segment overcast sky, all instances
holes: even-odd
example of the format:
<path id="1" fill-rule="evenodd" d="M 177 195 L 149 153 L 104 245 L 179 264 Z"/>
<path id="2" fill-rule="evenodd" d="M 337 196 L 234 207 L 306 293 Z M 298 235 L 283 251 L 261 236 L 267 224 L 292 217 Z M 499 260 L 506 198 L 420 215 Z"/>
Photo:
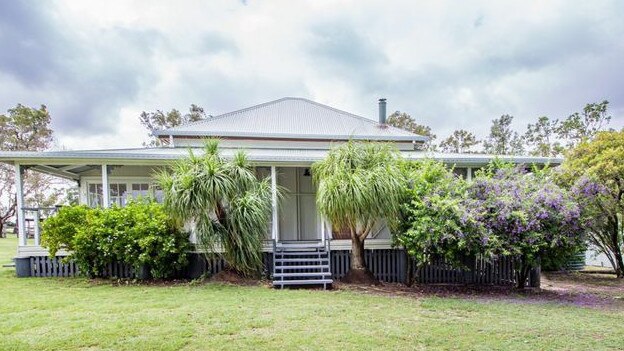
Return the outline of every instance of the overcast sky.
<path id="1" fill-rule="evenodd" d="M 388 111 L 400 110 L 410 114 L 420 123 L 432 126 L 439 139 L 461 127 L 486 136 L 491 120 L 505 113 L 515 116 L 515 128 L 522 130 L 539 116 L 565 117 L 588 103 L 609 99 L 614 128 L 624 126 L 624 1 L 535 1 L 503 2 L 329 1 L 78 1 L 48 2 L 0 1 L 0 114 L 18 103 L 34 106 L 48 105 L 59 145 L 72 149 L 124 147 L 138 147 L 147 136 L 137 120 L 141 111 L 176 108 L 185 111 L 192 102 L 214 115 L 287 96 L 304 97 L 371 118 L 376 118 L 378 97 L 388 98 Z"/>

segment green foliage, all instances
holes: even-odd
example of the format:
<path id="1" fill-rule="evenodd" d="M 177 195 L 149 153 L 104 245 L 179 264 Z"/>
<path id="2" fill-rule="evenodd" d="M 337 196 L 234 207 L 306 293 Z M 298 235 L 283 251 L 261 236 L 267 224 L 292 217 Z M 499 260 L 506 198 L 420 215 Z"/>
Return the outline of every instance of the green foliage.
<path id="1" fill-rule="evenodd" d="M 499 118 L 493 120 L 489 135 L 483 143 L 485 153 L 500 155 L 521 155 L 524 151 L 523 138 L 516 132 L 512 130 L 511 125 L 514 116 L 507 115 L 503 115 Z"/>
<path id="2" fill-rule="evenodd" d="M 440 162 L 432 160 L 427 160 L 419 162 L 405 162 L 403 168 L 407 181 L 405 189 L 406 194 L 405 201 L 401 207 L 401 227 L 393 236 L 395 244 L 403 246 L 409 255 L 415 258 L 419 264 L 430 263 L 433 258 L 440 257 L 444 258 L 447 262 L 460 266 L 464 264 L 466 258 L 481 252 L 480 224 L 476 222 L 466 206 L 466 182 L 453 174 L 453 172 Z"/>
<path id="3" fill-rule="evenodd" d="M 233 160 L 229 161 L 221 157 L 218 152 L 218 140 L 208 140 L 205 145 L 203 155 L 198 156 L 190 152 L 188 157 L 176 163 L 170 172 L 163 172 L 157 176 L 164 193 L 164 205 L 168 212 L 181 223 L 194 223 L 199 243 L 206 251 L 215 252 L 218 245 L 224 250 L 224 257 L 230 268 L 243 275 L 256 275 L 262 267 L 262 241 L 266 234 L 272 209 L 270 178 L 258 180 L 252 167 L 244 152 L 237 153 Z"/>
<path id="4" fill-rule="evenodd" d="M 69 259 L 73 259 L 84 274 L 94 277 L 102 276 L 107 264 L 120 262 L 132 265 L 136 269 L 147 266 L 153 278 L 168 278 L 187 265 L 187 253 L 189 249 L 188 235 L 178 230 L 160 204 L 148 201 L 131 202 L 124 207 L 113 207 L 105 209 L 93 209 L 82 206 L 70 206 L 62 208 L 57 215 L 45 221 L 42 233 L 42 245 L 50 250 L 52 256 L 62 247 L 71 251 Z"/>
<path id="5" fill-rule="evenodd" d="M 572 188 L 583 205 L 583 215 L 586 219 L 589 227 L 590 241 L 607 256 L 614 267 L 618 276 L 624 277 L 624 260 L 622 256 L 624 245 L 624 230 L 622 225 L 624 217 L 624 161 L 624 131 L 599 132 L 593 140 L 582 141 L 578 146 L 569 152 L 562 166 L 561 181 Z"/>
<path id="6" fill-rule="evenodd" d="M 368 235 L 376 223 L 384 219 L 393 217 L 397 214 L 401 195 L 402 185 L 398 163 L 399 155 L 397 150 L 389 144 L 370 142 L 358 142 L 350 141 L 339 146 L 332 148 L 325 159 L 314 164 L 312 170 L 315 181 L 318 185 L 317 198 L 317 206 L 319 210 L 333 225 L 343 228 L 349 228 L 355 233 L 364 238 Z"/>
<path id="7" fill-rule="evenodd" d="M 440 143 L 440 148 L 445 152 L 457 153 L 461 153 L 470 152 L 472 147 L 478 145 L 481 141 L 477 140 L 477 137 L 472 133 L 466 130 L 460 129 L 462 130 L 456 130 L 447 138 Z"/>
<path id="8" fill-rule="evenodd" d="M 334 227 L 349 229 L 353 246 L 351 261 L 351 270 L 366 271 L 363 244 L 372 229 L 379 226 L 386 220 L 392 220 L 399 212 L 399 208 L 403 194 L 403 183 L 399 166 L 399 152 L 395 147 L 389 144 L 374 142 L 358 142 L 350 141 L 331 149 L 325 159 L 312 165 L 312 171 L 317 187 L 317 196 L 316 200 L 319 213 L 331 222 Z"/>
<path id="9" fill-rule="evenodd" d="M 142 125 L 149 130 L 150 142 L 143 145 L 151 147 L 161 145 L 160 140 L 151 134 L 155 131 L 175 127 L 181 125 L 198 121 L 207 118 L 206 114 L 203 108 L 192 103 L 187 114 L 183 114 L 175 108 L 166 113 L 159 109 L 155 112 L 142 112 L 139 118 Z"/>
<path id="10" fill-rule="evenodd" d="M 545 116 L 541 116 L 535 124 L 530 124 L 527 126 L 527 130 L 524 136 L 524 139 L 530 154 L 534 156 L 551 157 L 555 157 L 561 155 L 564 149 L 560 142 L 556 140 L 557 132 L 559 124 L 559 120 L 551 120 Z"/>
<path id="11" fill-rule="evenodd" d="M 73 244 L 76 235 L 86 224 L 88 212 L 92 210 L 86 206 L 66 206 L 60 208 L 56 214 L 43 222 L 42 227 L 41 245 L 48 249 L 50 256 L 56 256 L 57 252 L 62 249 L 70 251 L 74 250 Z"/>
<path id="12" fill-rule="evenodd" d="M 429 126 L 419 124 L 408 114 L 400 111 L 396 111 L 387 117 L 387 124 L 416 134 L 428 137 L 429 139 L 424 145 L 424 149 L 431 150 L 435 149 L 434 140 L 438 137 L 434 134 Z"/>

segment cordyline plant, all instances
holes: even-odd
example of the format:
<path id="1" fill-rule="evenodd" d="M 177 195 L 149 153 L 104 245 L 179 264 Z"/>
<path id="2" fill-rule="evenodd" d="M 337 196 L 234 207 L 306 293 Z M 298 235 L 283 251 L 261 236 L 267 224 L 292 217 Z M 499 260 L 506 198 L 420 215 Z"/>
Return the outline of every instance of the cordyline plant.
<path id="1" fill-rule="evenodd" d="M 182 223 L 192 224 L 195 228 L 199 245 L 209 254 L 221 248 L 228 268 L 243 276 L 250 276 L 258 274 L 262 267 L 262 241 L 267 231 L 271 212 L 271 190 L 269 178 L 259 180 L 244 152 L 237 152 L 231 161 L 223 158 L 218 154 L 218 140 L 210 140 L 205 143 L 203 155 L 199 156 L 190 151 L 188 157 L 177 162 L 170 171 L 159 174 L 157 178 L 164 193 L 164 205 L 171 215 Z"/>
<path id="2" fill-rule="evenodd" d="M 569 256 L 571 252 L 576 252 L 583 241 L 585 232 L 581 218 L 580 207 L 570 193 L 558 186 L 547 172 L 527 173 L 521 168 L 500 168 L 492 174 L 479 171 L 469 189 L 469 196 L 475 209 L 476 220 L 484 225 L 485 234 L 484 243 L 492 242 L 491 249 L 494 254 L 513 257 L 518 288 L 524 288 L 530 269 L 539 265 L 541 257 Z"/>
<path id="3" fill-rule="evenodd" d="M 314 179 L 318 187 L 316 201 L 319 212 L 332 223 L 333 227 L 349 230 L 352 243 L 350 270 L 343 280 L 356 283 L 371 283 L 376 281 L 366 265 L 364 246 L 365 240 L 372 230 L 397 215 L 403 190 L 401 175 L 398 163 L 399 157 L 398 150 L 389 144 L 374 142 L 360 142 L 350 141 L 331 149 L 325 159 L 314 164 L 312 168 Z"/>

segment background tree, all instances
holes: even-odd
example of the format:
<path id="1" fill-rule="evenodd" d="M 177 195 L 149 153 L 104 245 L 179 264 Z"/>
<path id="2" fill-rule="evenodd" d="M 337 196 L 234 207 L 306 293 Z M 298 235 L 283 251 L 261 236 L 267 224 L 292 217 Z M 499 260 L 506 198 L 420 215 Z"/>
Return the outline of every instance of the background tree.
<path id="1" fill-rule="evenodd" d="M 454 153 L 461 153 L 470 152 L 472 147 L 476 146 L 480 143 L 474 134 L 468 131 L 462 129 L 455 131 L 447 138 L 440 143 L 440 147 L 442 151 Z"/>
<path id="2" fill-rule="evenodd" d="M 550 120 L 547 116 L 538 117 L 538 121 L 534 124 L 528 124 L 527 130 L 524 136 L 525 142 L 530 154 L 534 156 L 551 157 L 560 156 L 564 150 L 564 147 L 556 140 L 557 136 L 557 131 L 559 127 L 559 120 Z"/>
<path id="3" fill-rule="evenodd" d="M 606 255 L 612 264 L 618 277 L 624 278 L 624 261 L 622 255 L 623 246 L 624 196 L 624 130 L 619 132 L 599 132 L 592 141 L 587 140 L 583 141 L 575 148 L 569 152 L 562 166 L 562 180 L 568 184 L 574 184 L 573 189 L 578 199 L 583 205 L 583 214 L 586 219 L 589 230 L 590 242 Z"/>
<path id="4" fill-rule="evenodd" d="M 143 143 L 144 146 L 151 147 L 162 145 L 161 144 L 160 140 L 151 134 L 155 131 L 175 127 L 180 125 L 205 119 L 207 116 L 203 108 L 191 103 L 188 113 L 184 114 L 174 108 L 170 112 L 165 112 L 158 110 L 155 112 L 142 112 L 139 118 L 142 125 L 149 130 L 150 143 Z"/>
<path id="5" fill-rule="evenodd" d="M 387 124 L 416 134 L 428 137 L 429 139 L 424 145 L 424 149 L 428 150 L 432 150 L 435 148 L 434 141 L 436 139 L 436 135 L 432 133 L 431 128 L 428 126 L 418 124 L 409 114 L 400 111 L 396 111 L 387 118 Z"/>
<path id="6" fill-rule="evenodd" d="M 0 150 L 7 151 L 43 151 L 51 146 L 53 138 L 53 132 L 50 126 L 51 118 L 46 106 L 42 105 L 37 109 L 19 104 L 15 107 L 8 110 L 6 114 L 0 115 Z M 24 178 L 24 195 L 25 205 L 34 207 L 38 206 L 45 207 L 56 204 L 61 195 L 61 190 L 52 186 L 55 182 L 54 178 L 40 173 L 26 171 Z M 17 209 L 17 203 L 14 168 L 10 165 L 0 164 L 0 233 L 2 233 L 7 222 L 15 217 Z"/>
<path id="7" fill-rule="evenodd" d="M 395 217 L 398 213 L 403 191 L 400 169 L 398 163 L 399 155 L 398 150 L 389 144 L 369 142 L 355 142 L 351 141 L 332 148 L 324 160 L 315 163 L 312 168 L 314 179 L 318 187 L 316 200 L 319 213 L 331 222 L 334 227 L 349 230 L 352 242 L 350 269 L 343 280 L 356 283 L 371 283 L 377 281 L 366 265 L 364 241 L 374 228 L 382 225 L 385 220 Z"/>
<path id="8" fill-rule="evenodd" d="M 242 276 L 250 276 L 258 274 L 262 267 L 262 241 L 267 232 L 272 210 L 272 195 L 269 177 L 259 181 L 244 152 L 240 151 L 229 161 L 221 157 L 218 152 L 218 141 L 211 140 L 206 143 L 204 154 L 196 157 L 190 150 L 188 157 L 177 162 L 173 167 L 171 172 L 165 172 L 158 175 L 158 181 L 164 192 L 164 206 L 171 215 L 182 223 L 190 223 L 194 224 L 199 244 L 204 248 L 207 253 L 216 252 L 216 246 L 220 245 L 224 251 L 223 255 L 229 268 Z"/>
<path id="9" fill-rule="evenodd" d="M 603 130 L 609 123 L 612 117 L 607 114 L 609 101 L 605 100 L 598 103 L 590 103 L 586 105 L 581 113 L 574 113 L 558 124 L 556 131 L 560 139 L 565 140 L 567 148 L 571 148 L 579 144 L 584 140 L 593 138 L 598 132 Z"/>
<path id="10" fill-rule="evenodd" d="M 507 115 L 503 115 L 499 118 L 493 120 L 489 135 L 483 143 L 485 153 L 500 155 L 520 155 L 524 152 L 523 139 L 519 134 L 511 129 L 511 124 L 513 120 L 513 116 Z"/>

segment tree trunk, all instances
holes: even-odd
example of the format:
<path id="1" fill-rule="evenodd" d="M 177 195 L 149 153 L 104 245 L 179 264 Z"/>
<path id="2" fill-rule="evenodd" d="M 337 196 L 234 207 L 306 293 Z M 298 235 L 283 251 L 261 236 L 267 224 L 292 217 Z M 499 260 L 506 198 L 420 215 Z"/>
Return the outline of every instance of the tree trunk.
<path id="1" fill-rule="evenodd" d="M 525 289 L 527 280 L 531 269 L 531 266 L 527 264 L 527 261 L 523 257 L 519 259 L 519 262 L 516 271 L 516 280 L 517 278 L 516 287 L 517 289 L 521 290 Z"/>
<path id="2" fill-rule="evenodd" d="M 357 235 L 352 238 L 352 247 L 350 267 L 351 270 L 367 270 L 364 245 L 364 240 L 360 240 Z"/>
<path id="3" fill-rule="evenodd" d="M 379 282 L 366 266 L 364 243 L 364 239 L 362 241 L 356 233 L 352 233 L 352 244 L 350 268 L 349 272 L 343 277 L 342 281 L 346 283 L 359 284 L 379 284 Z"/>
<path id="4" fill-rule="evenodd" d="M 618 278 L 624 278 L 624 262 L 622 256 L 621 243 L 620 243 L 618 223 L 617 216 L 613 222 L 613 226 L 611 234 L 611 238 L 615 263 L 614 269 L 616 274 Z"/>

